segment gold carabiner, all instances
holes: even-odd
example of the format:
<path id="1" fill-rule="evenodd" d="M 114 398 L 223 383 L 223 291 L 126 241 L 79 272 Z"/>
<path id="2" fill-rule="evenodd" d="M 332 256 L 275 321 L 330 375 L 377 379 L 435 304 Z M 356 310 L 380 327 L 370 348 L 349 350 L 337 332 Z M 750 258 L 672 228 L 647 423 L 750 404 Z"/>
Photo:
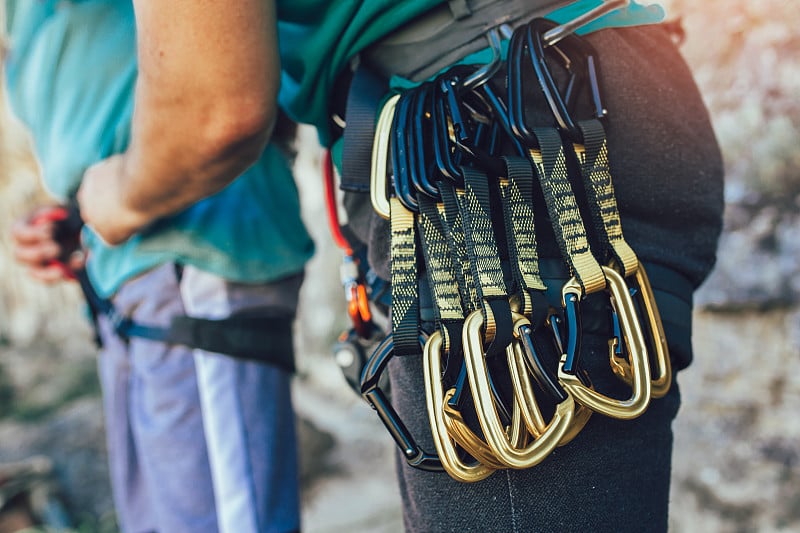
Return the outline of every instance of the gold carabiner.
<path id="1" fill-rule="evenodd" d="M 529 379 L 522 379 L 528 371 L 525 361 L 525 351 L 521 343 L 515 342 L 508 350 L 509 367 L 515 396 L 519 394 L 517 401 L 521 404 L 530 406 L 530 414 L 524 417 L 525 422 L 528 429 L 534 437 L 540 437 L 546 429 L 545 423 L 540 411 Z M 571 425 L 559 442 L 557 446 L 563 446 L 575 438 L 585 426 L 592 414 L 592 410 L 578 403 L 575 403 L 575 411 Z M 519 327 L 527 323 L 520 320 L 514 324 L 514 332 L 519 332 Z M 526 415 L 526 409 L 521 412 Z M 511 352 L 513 348 L 513 357 Z"/>
<path id="2" fill-rule="evenodd" d="M 385 219 L 390 219 L 390 208 L 388 196 L 388 181 L 387 170 L 389 147 L 396 105 L 401 95 L 397 94 L 388 98 L 381 111 L 376 126 L 371 159 L 370 194 L 370 198 L 373 208 L 378 215 Z"/>
<path id="3" fill-rule="evenodd" d="M 630 365 L 632 394 L 628 400 L 617 400 L 604 395 L 583 384 L 576 373 L 565 372 L 568 354 L 563 354 L 559 366 L 559 381 L 575 400 L 597 412 L 617 419 L 632 419 L 641 415 L 648 407 L 651 396 L 651 380 L 649 364 L 645 343 L 634 305 L 623 277 L 612 268 L 603 266 L 611 302 L 619 318 L 623 338 L 628 355 L 628 364 Z M 562 288 L 562 303 L 566 307 L 567 297 L 577 296 L 579 302 L 584 296 L 583 291 L 577 279 L 573 277 Z"/>
<path id="4" fill-rule="evenodd" d="M 571 395 L 557 405 L 552 420 L 540 437 L 522 448 L 515 448 L 509 440 L 496 408 L 490 386 L 488 370 L 484 355 L 483 314 L 479 309 L 470 314 L 465 321 L 463 332 L 463 343 L 470 386 L 475 404 L 478 420 L 487 442 L 497 459 L 509 467 L 519 469 L 529 468 L 539 463 L 553 451 L 568 430 L 573 420 L 575 404 Z M 516 315 L 515 322 L 520 315 Z"/>
<path id="5" fill-rule="evenodd" d="M 430 336 L 425 344 L 423 361 L 426 392 L 426 404 L 434 442 L 439 458 L 446 472 L 454 479 L 464 482 L 476 482 L 484 479 L 493 473 L 495 469 L 481 462 L 471 465 L 465 464 L 459 457 L 456 449 L 454 440 L 448 432 L 442 407 L 445 401 L 440 378 L 443 341 L 441 333 L 437 331 Z M 468 450 L 477 460 L 480 453 L 474 450 Z"/>
<path id="6" fill-rule="evenodd" d="M 494 469 L 502 469 L 506 466 L 497 460 L 489 446 L 471 430 L 458 409 L 451 405 L 451 400 L 455 394 L 455 388 L 450 388 L 444 395 L 444 401 L 442 405 L 443 418 L 449 434 L 455 442 L 474 458 L 484 465 Z M 523 442 L 527 435 L 521 430 L 524 426 L 520 423 L 515 424 L 517 430 L 515 434 L 516 442 Z M 520 419 L 519 410 L 515 404 L 514 412 Z"/>
<path id="7" fill-rule="evenodd" d="M 651 376 L 651 394 L 653 398 L 661 398 L 669 391 L 672 381 L 672 371 L 669 351 L 659 311 L 655 299 L 653 291 L 643 265 L 639 263 L 637 268 L 634 272 L 636 288 L 640 294 L 640 299 L 646 318 L 651 345 L 655 352 L 656 368 L 658 372 L 658 376 Z M 633 378 L 630 365 L 625 358 L 617 356 L 612 347 L 611 359 L 613 371 L 628 384 L 632 384 Z"/>

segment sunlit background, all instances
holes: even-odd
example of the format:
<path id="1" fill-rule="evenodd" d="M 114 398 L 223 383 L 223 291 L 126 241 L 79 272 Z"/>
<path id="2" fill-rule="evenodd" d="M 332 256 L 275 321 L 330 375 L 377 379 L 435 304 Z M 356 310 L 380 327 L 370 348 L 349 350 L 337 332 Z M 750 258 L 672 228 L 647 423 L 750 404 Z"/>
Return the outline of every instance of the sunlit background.
<path id="1" fill-rule="evenodd" d="M 687 36 L 682 48 L 709 107 L 726 162 L 726 219 L 717 268 L 696 297 L 695 364 L 679 376 L 684 404 L 676 422 L 671 528 L 675 532 L 711 531 L 732 532 L 800 530 L 800 308 L 800 44 L 800 12 L 796 0 L 665 0 L 671 19 L 681 17 Z M 29 281 L 9 256 L 8 227 L 12 220 L 48 197 L 38 186 L 36 164 L 29 151 L 25 134 L 5 111 L 0 116 L 0 507 L 4 504 L 3 475 L 34 455 L 49 457 L 65 509 L 80 532 L 115 531 L 106 473 L 94 350 L 75 286 L 41 287 Z M 297 174 L 306 219 L 319 249 L 309 268 L 297 327 L 299 371 L 294 391 L 303 442 L 304 516 L 306 531 L 400 531 L 400 509 L 394 484 L 391 441 L 370 409 L 350 392 L 330 356 L 330 346 L 347 324 L 338 272 L 341 256 L 322 221 L 320 154 L 313 131 L 302 128 L 298 142 Z M 8 517 L 0 513 L 0 533 L 10 531 Z M 38 484 L 41 494 L 55 494 L 47 484 Z"/>

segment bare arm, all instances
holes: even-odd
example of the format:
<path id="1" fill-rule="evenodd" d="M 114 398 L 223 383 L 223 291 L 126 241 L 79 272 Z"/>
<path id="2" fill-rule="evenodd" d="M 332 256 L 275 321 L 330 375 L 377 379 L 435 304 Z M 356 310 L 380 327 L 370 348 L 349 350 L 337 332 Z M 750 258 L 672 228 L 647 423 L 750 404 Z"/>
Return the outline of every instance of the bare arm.
<path id="1" fill-rule="evenodd" d="M 275 101 L 279 84 L 279 62 L 276 35 L 274 2 L 261 0 L 134 0 L 138 38 L 139 77 L 137 82 L 131 142 L 127 152 L 102 162 L 87 171 L 79 196 L 83 218 L 110 244 L 122 242 L 157 218 L 178 211 L 223 188 L 255 161 L 267 142 L 277 110 Z"/>

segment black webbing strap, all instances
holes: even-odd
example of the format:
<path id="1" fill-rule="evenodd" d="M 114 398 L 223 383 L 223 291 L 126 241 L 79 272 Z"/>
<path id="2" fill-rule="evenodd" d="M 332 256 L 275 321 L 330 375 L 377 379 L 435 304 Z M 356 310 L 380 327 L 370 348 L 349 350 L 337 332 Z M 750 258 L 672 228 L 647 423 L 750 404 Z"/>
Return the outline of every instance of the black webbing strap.
<path id="1" fill-rule="evenodd" d="M 583 145 L 574 145 L 576 155 L 580 164 L 582 177 L 588 200 L 593 226 L 604 248 L 604 253 L 613 255 L 623 272 L 623 276 L 627 277 L 634 273 L 638 267 L 638 258 L 624 238 L 611 175 L 605 131 L 599 120 L 589 120 L 578 123 L 585 139 Z M 608 257 L 602 257 L 600 261 L 607 262 Z"/>
<path id="2" fill-rule="evenodd" d="M 586 293 L 591 293 L 604 289 L 607 284 L 600 265 L 592 253 L 581 214 L 569 178 L 564 149 L 560 135 L 555 128 L 534 128 L 541 151 L 530 150 L 530 156 L 538 172 L 555 236 L 563 257 Z"/>
<path id="3" fill-rule="evenodd" d="M 465 312 L 462 295 L 459 290 L 458 274 L 455 264 L 455 259 L 451 254 L 441 219 L 440 212 L 435 201 L 424 195 L 419 195 L 420 212 L 418 219 L 420 229 L 421 245 L 434 306 L 434 310 L 440 331 L 442 332 L 445 352 L 459 353 L 461 349 L 460 327 L 465 319 Z M 457 331 L 457 335 L 451 336 L 452 331 Z"/>
<path id="4" fill-rule="evenodd" d="M 342 172 L 340 188 L 348 191 L 368 193 L 370 185 L 370 165 L 377 113 L 381 101 L 388 91 L 388 80 L 374 73 L 366 67 L 360 66 L 354 73 L 348 93 L 345 115 L 346 126 L 343 133 L 343 149 Z"/>
<path id="5" fill-rule="evenodd" d="M 173 317 L 169 327 L 152 326 L 135 322 L 119 313 L 110 300 L 100 297 L 91 284 L 84 269 L 75 274 L 94 317 L 102 315 L 109 320 L 116 334 L 123 339 L 140 338 L 171 344 L 180 345 L 241 359 L 270 364 L 289 372 L 295 372 L 291 331 L 294 317 L 285 315 L 235 315 L 224 319 L 214 320 L 183 316 Z"/>
<path id="6" fill-rule="evenodd" d="M 396 196 L 390 199 L 391 251 L 391 262 L 390 266 L 392 303 L 392 332 L 394 340 L 394 356 L 420 356 L 419 331 L 420 323 L 417 278 L 416 228 L 414 213 L 405 208 Z"/>
<path id="7" fill-rule="evenodd" d="M 494 356 L 505 352 L 505 348 L 512 342 L 513 338 L 511 310 L 499 253 L 492 224 L 489 179 L 485 173 L 473 167 L 463 166 L 462 170 L 465 183 L 464 209 L 462 213 L 465 234 L 471 269 L 478 297 L 483 305 L 485 336 L 493 339 L 487 350 L 487 356 Z"/>
<path id="8" fill-rule="evenodd" d="M 442 216 L 442 224 L 451 254 L 460 269 L 460 273 L 457 277 L 460 292 L 464 300 L 464 309 L 468 313 L 476 309 L 480 301 L 478 297 L 471 271 L 464 233 L 464 227 L 461 213 L 463 209 L 463 192 L 458 192 L 454 184 L 446 179 L 439 182 L 439 191 L 442 198 L 443 211 Z"/>
<path id="9" fill-rule="evenodd" d="M 534 328 L 544 321 L 547 310 L 546 299 L 544 295 L 546 288 L 539 272 L 539 263 L 536 242 L 533 197 L 534 172 L 530 162 L 524 158 L 507 156 L 503 157 L 507 171 L 507 179 L 501 180 L 500 187 L 511 268 L 522 299 L 521 313 L 531 318 L 534 323 Z"/>

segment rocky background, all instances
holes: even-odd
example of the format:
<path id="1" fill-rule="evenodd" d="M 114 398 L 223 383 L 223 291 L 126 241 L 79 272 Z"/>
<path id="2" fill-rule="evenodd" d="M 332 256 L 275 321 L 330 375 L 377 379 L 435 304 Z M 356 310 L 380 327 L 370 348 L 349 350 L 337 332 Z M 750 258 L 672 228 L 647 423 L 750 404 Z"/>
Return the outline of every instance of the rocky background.
<path id="1" fill-rule="evenodd" d="M 795 0 L 668 0 L 671 17 L 681 16 L 688 37 L 682 49 L 706 98 L 726 160 L 727 176 L 725 231 L 721 241 L 717 268 L 698 294 L 695 332 L 696 362 L 679 377 L 684 404 L 676 422 L 671 530 L 675 532 L 743 532 L 800 531 L 800 238 L 800 61 L 800 10 Z M 79 294 L 74 286 L 41 287 L 29 282 L 11 260 L 6 233 L 11 220 L 47 197 L 36 185 L 36 167 L 23 132 L 4 111 L 0 115 L 0 385 L 0 508 L 10 491 L 4 475 L 24 470 L 41 481 L 32 504 L 38 512 L 67 514 L 76 531 L 87 533 L 116 531 L 105 469 L 101 411 L 95 369 L 96 352 L 81 313 Z M 348 390 L 329 349 L 345 325 L 337 271 L 341 256 L 319 219 L 322 207 L 319 155 L 313 132 L 301 128 L 297 169 L 305 213 L 319 250 L 310 266 L 296 330 L 299 347 L 295 397 L 303 444 L 304 518 L 308 532 L 364 531 L 392 532 L 401 530 L 398 496 L 394 487 L 391 443 L 371 410 Z M 12 531 L 16 516 L 0 513 L 0 532 Z M 59 500 L 48 497 L 57 487 L 61 488 Z"/>

